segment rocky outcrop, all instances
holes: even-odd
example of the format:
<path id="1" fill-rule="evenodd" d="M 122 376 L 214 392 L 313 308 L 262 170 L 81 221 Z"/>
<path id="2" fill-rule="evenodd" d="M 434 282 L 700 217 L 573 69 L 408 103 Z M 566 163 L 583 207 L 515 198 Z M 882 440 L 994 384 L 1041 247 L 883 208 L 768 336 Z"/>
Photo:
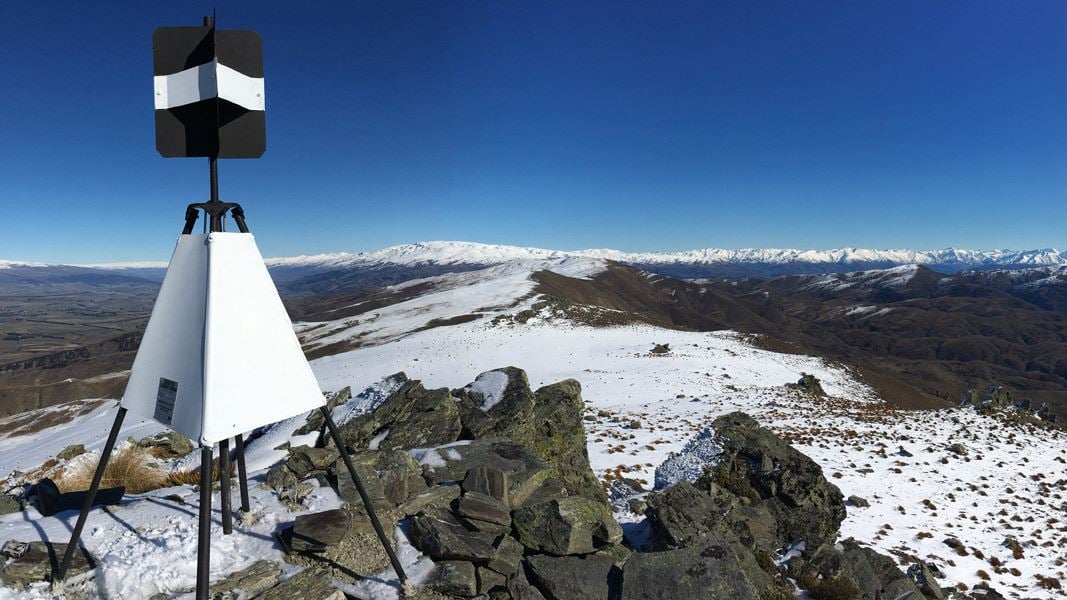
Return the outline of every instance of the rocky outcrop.
<path id="1" fill-rule="evenodd" d="M 734 413 L 717 418 L 712 426 L 724 451 L 718 461 L 698 483 L 699 488 L 710 489 L 715 485 L 751 503 L 761 503 L 773 516 L 776 535 L 783 545 L 802 539 L 813 548 L 833 541 L 845 516 L 843 497 L 839 489 L 825 478 L 818 464 L 757 423 L 754 419 L 742 413 Z"/>
<path id="2" fill-rule="evenodd" d="M 457 440 L 462 430 L 459 410 L 448 389 L 426 390 L 419 381 L 408 381 L 372 412 L 357 417 L 340 426 L 341 436 L 346 445 L 354 449 L 371 449 L 392 450 L 436 446 Z"/>
<path id="3" fill-rule="evenodd" d="M 915 583 L 889 559 L 850 541 L 835 544 L 846 506 L 839 490 L 824 477 L 818 465 L 742 412 L 723 416 L 657 471 L 657 491 L 647 493 L 636 483 L 616 482 L 611 492 L 616 507 L 645 512 L 649 536 L 641 548 L 627 548 L 605 491 L 588 465 L 580 384 L 569 379 L 531 392 L 525 372 L 511 366 L 480 374 L 473 383 L 459 390 L 427 390 L 417 381 L 404 381 L 371 412 L 353 418 L 342 426 L 346 447 L 388 532 L 402 519 L 408 519 L 411 544 L 437 564 L 420 591 L 428 597 L 538 600 L 671 598 L 675 600 L 706 598 L 776 600 L 794 597 L 797 586 L 837 586 L 861 594 L 876 590 L 919 593 Z M 381 556 L 361 556 L 362 549 L 377 549 L 363 506 L 335 448 L 292 447 L 288 461 L 269 472 L 266 484 L 284 494 L 313 485 L 334 485 L 347 504 L 342 509 L 300 516 L 286 534 L 292 562 L 328 565 L 333 576 L 365 575 L 387 566 Z M 317 563 L 300 557 L 317 554 Z"/>
<path id="4" fill-rule="evenodd" d="M 572 495 L 579 495 L 601 502 L 607 501 L 602 487 L 590 469 L 582 416 L 583 406 L 580 384 L 574 380 L 566 380 L 531 392 L 525 372 L 513 366 L 480 374 L 476 381 L 466 387 L 452 392 L 458 400 L 465 432 L 471 437 L 478 438 L 497 437 L 509 439 L 528 448 L 551 467 L 552 473 Z"/>

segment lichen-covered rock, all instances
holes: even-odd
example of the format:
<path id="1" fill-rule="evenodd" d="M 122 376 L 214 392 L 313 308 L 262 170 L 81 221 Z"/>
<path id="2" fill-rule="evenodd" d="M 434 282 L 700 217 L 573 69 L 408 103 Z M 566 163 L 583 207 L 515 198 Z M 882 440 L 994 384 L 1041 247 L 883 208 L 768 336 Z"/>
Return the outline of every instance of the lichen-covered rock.
<path id="1" fill-rule="evenodd" d="M 839 489 L 825 478 L 819 465 L 746 415 L 738 412 L 717 418 L 712 425 L 723 451 L 717 462 L 697 484 L 699 488 L 710 489 L 712 485 L 720 486 L 735 495 L 763 505 L 774 518 L 779 547 L 799 540 L 805 540 L 810 548 L 816 548 L 834 539 L 845 514 L 842 495 Z M 764 460 L 770 460 L 774 467 L 769 471 L 763 468 Z"/>
<path id="2" fill-rule="evenodd" d="M 493 545 L 495 536 L 470 531 L 461 524 L 452 513 L 446 510 L 431 508 L 416 515 L 412 522 L 412 535 L 414 545 L 435 560 L 460 560 L 483 563 L 492 559 L 497 554 Z"/>
<path id="3" fill-rule="evenodd" d="M 292 527 L 290 546 L 296 552 L 322 552 L 327 548 L 338 544 L 349 532 L 352 521 L 351 516 L 340 508 L 307 514 L 297 516 Z"/>
<path id="4" fill-rule="evenodd" d="M 495 552 L 493 557 L 488 562 L 486 566 L 491 569 L 507 577 L 512 577 L 518 572 L 523 558 L 524 548 L 520 543 L 510 536 L 504 535 L 494 544 Z"/>
<path id="5" fill-rule="evenodd" d="M 609 558 L 598 556 L 587 557 L 535 555 L 526 559 L 533 582 L 548 600 L 605 600 L 613 597 L 617 592 L 621 578 L 622 572 Z"/>
<path id="6" fill-rule="evenodd" d="M 21 546 L 18 556 L 0 564 L 0 585 L 22 591 L 32 584 L 49 580 L 56 565 L 57 557 L 64 556 L 68 544 L 34 541 Z M 83 547 L 74 553 L 67 574 L 68 581 L 75 579 L 95 568 L 95 561 Z"/>
<path id="7" fill-rule="evenodd" d="M 699 490 L 685 480 L 661 492 L 653 492 L 646 497 L 647 507 L 646 512 L 651 530 L 650 550 L 663 550 L 683 547 L 699 540 L 713 531 L 722 530 L 725 508 L 715 502 L 710 495 Z"/>
<path id="8" fill-rule="evenodd" d="M 72 445 L 68 445 L 55 456 L 61 460 L 69 460 L 86 453 L 85 445 L 81 444 L 76 444 Z"/>
<path id="9" fill-rule="evenodd" d="M 477 595 L 478 591 L 478 584 L 475 565 L 466 561 L 441 561 L 436 563 L 435 569 L 424 586 L 429 589 L 446 595 L 467 598 Z"/>
<path id="10" fill-rule="evenodd" d="M 221 581 L 214 583 L 210 586 L 209 595 L 212 600 L 240 600 L 246 598 L 251 598 L 275 586 L 278 582 L 281 574 L 281 570 L 277 563 L 266 560 L 259 560 L 248 567 L 232 573 Z"/>
<path id="11" fill-rule="evenodd" d="M 898 598 L 902 597 L 921 598 L 921 593 L 912 579 L 899 569 L 895 561 L 890 557 L 879 554 L 873 549 L 861 546 L 851 538 L 840 543 L 841 551 L 833 547 L 825 548 L 813 561 L 818 565 L 821 575 L 826 579 L 843 577 L 854 583 L 864 597 L 872 598 L 880 591 L 883 598 Z"/>
<path id="12" fill-rule="evenodd" d="M 476 492 L 467 492 L 457 501 L 455 510 L 456 514 L 467 518 L 494 523 L 507 527 L 511 525 L 511 515 L 507 507 L 499 500 L 490 496 Z"/>
<path id="13" fill-rule="evenodd" d="M 341 438 L 346 445 L 355 449 L 367 448 L 385 450 L 433 447 L 454 441 L 459 438 L 462 428 L 458 406 L 447 389 L 426 390 L 419 381 L 408 381 L 375 409 L 371 412 L 355 417 L 340 427 Z"/>
<path id="14" fill-rule="evenodd" d="M 258 596 L 258 600 L 344 600 L 345 596 L 333 583 L 332 578 L 325 571 L 315 568 L 308 568 L 282 583 Z"/>
<path id="15" fill-rule="evenodd" d="M 757 564 L 752 554 L 735 543 L 708 537 L 702 543 L 679 549 L 656 552 L 633 554 L 624 565 L 621 600 L 659 600 L 665 598 L 680 600 L 714 599 L 719 600 L 748 600 L 780 597 L 781 591 L 770 575 Z"/>
<path id="16" fill-rule="evenodd" d="M 18 512 L 22 509 L 22 507 L 18 500 L 4 493 L 0 492 L 0 515 L 8 514 Z"/>
<path id="17" fill-rule="evenodd" d="M 413 516 L 431 507 L 447 509 L 452 503 L 456 499 L 460 496 L 461 490 L 459 485 L 451 484 L 442 484 L 433 486 L 413 496 L 397 508 L 405 516 Z"/>
<path id="18" fill-rule="evenodd" d="M 290 454 L 285 466 L 299 479 L 305 479 L 311 472 L 324 470 L 332 466 L 339 458 L 339 454 L 336 448 L 314 448 L 303 445 L 288 449 Z"/>
<path id="19" fill-rule="evenodd" d="M 507 504 L 513 508 L 522 505 L 553 474 L 550 466 L 526 447 L 509 440 L 492 438 L 473 440 L 468 443 L 454 444 L 442 450 L 427 450 L 420 452 L 420 461 L 423 466 L 423 475 L 430 485 L 453 481 L 461 481 L 467 490 L 482 491 L 474 486 L 474 478 L 468 478 L 469 474 L 482 467 L 496 470 L 506 474 L 507 494 Z M 491 490 L 487 490 L 488 495 L 495 495 Z"/>
<path id="20" fill-rule="evenodd" d="M 606 496 L 589 463 L 583 419 L 583 407 L 580 384 L 574 380 L 565 380 L 531 392 L 525 372 L 512 366 L 481 374 L 470 386 L 452 392 L 457 398 L 465 428 L 475 438 L 498 437 L 510 439 L 525 446 L 550 465 L 554 476 L 561 481 L 571 495 L 579 495 L 606 503 Z"/>
<path id="21" fill-rule="evenodd" d="M 519 541 L 531 551 L 552 554 L 560 556 L 592 553 L 601 547 L 621 541 L 623 532 L 606 505 L 580 496 L 572 496 L 532 505 L 527 505 L 513 511 L 512 518 L 514 529 Z"/>
<path id="22" fill-rule="evenodd" d="M 195 449 L 192 441 L 178 433 L 171 431 L 165 431 L 152 436 L 143 438 L 137 442 L 137 445 L 143 448 L 149 449 L 162 456 L 167 457 L 178 457 L 187 455 Z"/>

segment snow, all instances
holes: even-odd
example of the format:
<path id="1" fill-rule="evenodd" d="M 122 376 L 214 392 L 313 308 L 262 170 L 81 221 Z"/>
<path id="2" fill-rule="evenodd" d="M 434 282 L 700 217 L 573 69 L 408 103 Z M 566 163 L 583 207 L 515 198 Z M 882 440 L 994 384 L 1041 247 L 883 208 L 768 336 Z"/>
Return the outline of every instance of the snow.
<path id="1" fill-rule="evenodd" d="M 462 440 L 435 447 L 425 448 L 414 448 L 409 450 L 410 454 L 419 464 L 434 467 L 443 467 L 447 465 L 447 460 L 461 460 L 461 455 L 454 448 L 470 444 L 470 440 Z"/>
<path id="2" fill-rule="evenodd" d="M 326 269 L 362 267 L 435 265 L 458 266 L 488 266 L 520 261 L 562 260 L 568 258 L 587 258 L 643 265 L 776 264 L 833 264 L 938 265 L 959 268 L 1003 266 L 1040 267 L 1067 265 L 1067 253 L 1051 248 L 1023 250 L 972 250 L 949 248 L 929 250 L 844 248 L 821 250 L 777 248 L 756 248 L 734 249 L 708 248 L 676 252 L 627 252 L 610 249 L 593 249 L 570 251 L 455 241 L 430 241 L 400 245 L 369 252 L 339 252 L 266 259 L 269 267 L 296 267 Z M 158 261 L 126 261 L 122 262 L 64 265 L 108 270 L 151 269 L 166 267 L 166 263 Z M 51 266 L 44 263 L 0 260 L 0 269 L 16 266 Z"/>
<path id="3" fill-rule="evenodd" d="M 718 464 L 718 458 L 722 452 L 722 446 L 713 428 L 709 427 L 702 431 L 685 445 L 680 452 L 671 455 L 655 469 L 655 490 L 662 490 L 682 481 L 694 482 L 702 476 L 706 467 Z"/>
<path id="4" fill-rule="evenodd" d="M 480 407 L 481 410 L 487 411 L 497 404 L 503 397 L 509 381 L 507 373 L 502 371 L 490 371 L 478 375 L 475 381 L 464 388 L 468 393 L 480 395 L 483 399 L 483 403 Z"/>
<path id="5" fill-rule="evenodd" d="M 590 463 L 604 481 L 627 476 L 650 488 L 659 467 L 674 454 L 713 461 L 716 453 L 711 424 L 718 415 L 744 410 L 813 458 L 843 493 L 868 499 L 870 508 L 850 507 L 841 532 L 883 552 L 901 549 L 938 565 L 946 574 L 943 585 L 978 584 L 977 570 L 988 571 L 993 586 L 1010 598 L 1052 598 L 1052 592 L 1037 587 L 1035 574 L 1062 575 L 1063 499 L 1067 435 L 1008 422 L 967 409 L 899 412 L 890 409 L 845 366 L 809 356 L 778 354 L 750 345 L 749 337 L 732 332 L 675 331 L 642 324 L 595 328 L 539 313 L 521 323 L 500 317 L 531 310 L 536 301 L 531 273 L 547 268 L 575 276 L 589 276 L 604 268 L 604 258 L 536 254 L 533 258 L 511 258 L 485 268 L 421 280 L 434 284 L 430 293 L 353 318 L 334 321 L 312 330 L 309 324 L 296 324 L 311 346 L 359 338 L 359 348 L 311 362 L 322 390 L 363 390 L 334 412 L 339 423 L 377 406 L 404 382 L 383 376 L 402 371 L 430 388 L 478 386 L 486 403 L 502 394 L 499 369 L 510 364 L 525 369 L 534 389 L 571 377 L 582 384 Z M 145 598 L 158 591 L 181 592 L 191 589 L 195 574 L 196 496 L 189 486 L 129 496 L 117 512 L 94 511 L 84 540 L 100 562 L 89 597 Z M 212 553 L 214 578 L 263 558 L 282 560 L 273 532 L 294 517 L 261 482 L 267 467 L 286 457 L 279 445 L 311 443 L 316 435 L 292 436 L 303 416 L 267 428 L 247 445 L 254 510 L 262 521 L 229 537 L 214 531 Z M 71 423 L 0 440 L 0 476 L 35 467 L 67 445 L 84 442 L 92 451 L 101 448 L 115 413 L 114 402 L 86 401 L 40 411 L 39 416 L 79 415 Z M 67 539 L 75 514 L 46 518 L 33 511 L 0 517 L 0 539 Z M 505 247 L 416 246 L 391 254 L 393 260 L 417 261 L 435 253 L 459 261 L 475 250 L 486 261 L 512 253 Z M 348 589 L 359 598 L 395 598 L 396 582 L 385 571 Z M 410 452 L 421 465 L 462 459 L 464 441 Z M 830 397 L 816 398 L 788 386 L 804 373 L 815 374 Z M 639 542 L 648 534 L 647 522 L 636 515 L 619 513 L 627 539 Z M 430 567 L 408 543 L 401 526 L 401 558 L 417 575 Z M 128 417 L 119 439 L 155 434 L 160 426 Z M 330 489 L 315 489 L 306 510 L 324 510 L 341 502 Z M 1017 560 L 1000 544 L 1008 533 L 1019 539 L 1026 556 Z M 426 328 L 430 322 L 476 313 L 484 318 L 455 325 Z M 968 556 L 957 556 L 942 542 L 950 536 L 964 541 Z M 993 555 L 1021 574 L 996 573 L 987 560 Z M 0 599 L 50 597 L 42 591 L 19 595 L 0 588 Z M 971 449 L 963 458 L 947 452 L 947 446 L 959 440 Z M 671 353 L 656 357 L 647 351 L 656 343 L 670 344 Z M 861 250 L 837 257 L 870 256 Z M 173 493 L 187 504 L 164 499 Z M 896 454 L 902 444 L 912 457 Z M 907 276 L 904 268 L 889 279 Z M 219 529 L 217 508 L 212 528 Z"/>

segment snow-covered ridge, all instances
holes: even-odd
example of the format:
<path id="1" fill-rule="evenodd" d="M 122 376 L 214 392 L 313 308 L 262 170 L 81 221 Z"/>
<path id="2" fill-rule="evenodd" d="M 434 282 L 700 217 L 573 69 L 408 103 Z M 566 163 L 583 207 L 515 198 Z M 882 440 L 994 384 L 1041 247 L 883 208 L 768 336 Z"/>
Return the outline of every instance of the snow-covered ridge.
<path id="1" fill-rule="evenodd" d="M 634 264 L 786 264 L 790 263 L 843 264 L 881 263 L 891 265 L 924 264 L 972 266 L 1016 265 L 1044 266 L 1067 265 L 1067 254 L 1056 249 L 979 251 L 952 248 L 922 251 L 902 249 L 882 250 L 849 248 L 825 250 L 775 249 L 742 249 L 732 250 L 711 248 L 671 253 L 663 252 L 630 253 L 609 249 L 595 249 L 568 251 L 466 242 L 435 241 L 401 245 L 365 253 L 338 253 L 267 259 L 268 266 L 328 266 L 339 267 L 378 263 L 402 265 L 427 264 L 467 264 L 490 265 L 519 260 L 536 260 L 555 259 L 571 256 L 605 259 Z"/>
<path id="2" fill-rule="evenodd" d="M 610 249 L 593 249 L 570 251 L 456 241 L 431 241 L 399 245 L 375 251 L 355 253 L 343 252 L 265 259 L 269 267 L 308 267 L 324 269 L 382 265 L 493 265 L 522 260 L 548 260 L 576 257 L 604 259 L 639 265 L 703 265 L 756 264 L 775 265 L 798 264 L 880 265 L 889 266 L 916 264 L 963 267 L 1028 266 L 1037 267 L 1067 265 L 1067 253 L 1051 248 L 1024 250 L 972 250 L 952 248 L 929 250 L 844 248 L 823 250 L 785 249 L 724 249 L 710 248 L 676 252 L 626 252 Z M 106 269 L 163 268 L 167 263 L 146 261 L 92 264 L 64 265 Z M 19 265 L 34 266 L 48 266 L 41 263 L 0 260 L 0 268 Z"/>

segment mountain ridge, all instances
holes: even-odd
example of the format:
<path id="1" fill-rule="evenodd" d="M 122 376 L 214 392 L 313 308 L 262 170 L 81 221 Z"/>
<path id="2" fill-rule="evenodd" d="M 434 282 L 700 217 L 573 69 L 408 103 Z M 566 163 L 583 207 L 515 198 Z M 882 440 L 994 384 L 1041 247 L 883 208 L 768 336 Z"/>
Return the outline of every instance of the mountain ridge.
<path id="1" fill-rule="evenodd" d="M 574 257 L 605 259 L 638 266 L 689 267 L 716 272 L 733 267 L 764 266 L 781 273 L 758 273 L 777 274 L 811 272 L 829 272 L 838 267 L 860 270 L 915 264 L 922 264 L 940 271 L 1012 267 L 1041 267 L 1067 265 L 1067 253 L 1054 248 L 975 250 L 950 247 L 932 250 L 841 248 L 822 250 L 782 248 L 755 248 L 733 249 L 707 248 L 675 252 L 627 252 L 606 248 L 569 251 L 507 245 L 457 241 L 430 241 L 397 245 L 377 250 L 357 253 L 340 252 L 269 258 L 265 260 L 271 268 L 313 267 L 319 269 L 345 268 L 378 264 L 405 265 L 429 264 L 446 265 L 491 265 L 518 260 L 541 260 Z M 48 264 L 37 262 L 0 260 L 0 269 L 19 267 L 35 268 L 59 266 L 109 270 L 140 270 L 166 267 L 164 261 L 134 261 L 87 264 Z"/>

